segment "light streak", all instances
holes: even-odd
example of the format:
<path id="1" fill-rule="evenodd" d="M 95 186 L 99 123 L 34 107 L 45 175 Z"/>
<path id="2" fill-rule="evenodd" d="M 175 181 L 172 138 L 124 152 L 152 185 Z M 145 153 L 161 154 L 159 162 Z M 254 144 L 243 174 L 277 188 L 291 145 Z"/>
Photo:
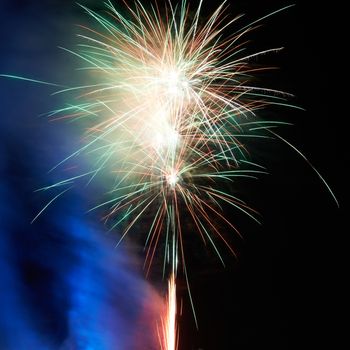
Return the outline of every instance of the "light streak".
<path id="1" fill-rule="evenodd" d="M 164 316 L 161 321 L 161 328 L 158 333 L 161 350 L 178 350 L 178 329 L 176 321 L 177 312 L 176 289 L 176 285 L 174 273 L 170 275 L 168 282 L 168 292 L 166 300 L 166 311 Z"/>

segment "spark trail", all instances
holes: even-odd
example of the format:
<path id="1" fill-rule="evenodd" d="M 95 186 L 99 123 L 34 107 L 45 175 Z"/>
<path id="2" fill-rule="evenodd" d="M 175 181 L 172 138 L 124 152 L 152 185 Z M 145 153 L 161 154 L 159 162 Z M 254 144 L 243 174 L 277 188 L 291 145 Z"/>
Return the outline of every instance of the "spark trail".
<path id="1" fill-rule="evenodd" d="M 160 330 L 158 328 L 159 343 L 162 350 L 178 350 L 178 340 L 177 342 L 178 333 L 176 319 L 177 313 L 176 286 L 175 275 L 171 274 L 168 281 L 168 292 L 166 300 L 166 309 L 165 316 L 161 320 Z"/>

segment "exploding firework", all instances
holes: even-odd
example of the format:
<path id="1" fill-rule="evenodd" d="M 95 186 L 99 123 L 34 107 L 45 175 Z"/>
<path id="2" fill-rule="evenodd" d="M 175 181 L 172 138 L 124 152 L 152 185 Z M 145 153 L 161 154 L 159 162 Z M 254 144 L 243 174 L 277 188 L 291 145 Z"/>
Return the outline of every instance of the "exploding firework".
<path id="1" fill-rule="evenodd" d="M 146 253 L 145 266 L 148 273 L 158 251 L 163 255 L 163 275 L 170 269 L 166 316 L 162 321 L 159 337 L 163 350 L 175 350 L 177 346 L 176 303 L 176 274 L 179 261 L 188 284 L 184 241 L 185 227 L 191 226 L 191 232 L 196 232 L 205 245 L 210 246 L 224 264 L 217 242 L 221 240 L 231 253 L 236 254 L 227 236 L 221 228 L 222 224 L 239 235 L 239 231 L 232 222 L 225 217 L 223 207 L 229 206 L 257 221 L 256 212 L 240 199 L 232 194 L 232 183 L 241 177 L 254 178 L 267 170 L 252 161 L 249 139 L 275 137 L 287 143 L 307 160 L 299 151 L 271 129 L 284 123 L 273 121 L 262 121 L 256 116 L 259 110 L 273 104 L 286 105 L 287 93 L 255 86 L 253 75 L 268 68 L 251 63 L 251 59 L 262 54 L 280 50 L 276 48 L 245 55 L 246 35 L 256 28 L 257 23 L 273 13 L 243 27 L 238 27 L 239 16 L 231 20 L 227 19 L 225 1 L 203 22 L 201 18 L 202 1 L 195 11 L 191 11 L 185 0 L 174 7 L 169 0 L 164 9 L 156 5 L 146 8 L 137 0 L 132 7 L 126 4 L 127 14 L 123 16 L 110 1 L 106 3 L 107 15 L 84 8 L 97 22 L 97 30 L 83 27 L 78 50 L 66 50 L 79 58 L 82 63 L 81 69 L 89 80 L 89 84 L 64 89 L 57 92 L 73 95 L 72 102 L 49 114 L 52 118 L 77 120 L 86 131 L 83 139 L 84 145 L 59 164 L 67 163 L 79 156 L 87 156 L 92 162 L 90 170 L 65 179 L 43 189 L 64 188 L 49 204 L 66 192 L 76 180 L 86 178 L 90 181 L 111 173 L 113 182 L 109 187 L 108 198 L 94 208 L 108 208 L 105 218 L 110 224 L 111 229 L 118 228 L 122 230 L 121 240 L 129 233 L 133 233 L 140 222 L 149 228 L 144 231 Z M 22 78 L 40 83 L 46 82 Z"/>
<path id="2" fill-rule="evenodd" d="M 238 26 L 239 16 L 230 20 L 226 15 L 225 1 L 203 22 L 201 16 L 202 0 L 193 12 L 185 0 L 174 6 L 169 0 L 162 9 L 156 3 L 146 8 L 138 0 L 130 7 L 125 1 L 126 15 L 117 10 L 110 1 L 106 2 L 106 13 L 102 14 L 83 7 L 88 14 L 96 20 L 97 29 L 82 27 L 77 51 L 64 49 L 77 57 L 82 63 L 81 70 L 89 80 L 89 84 L 62 89 L 56 93 L 67 94 L 72 102 L 50 113 L 51 118 L 76 120 L 84 129 L 83 146 L 62 161 L 58 166 L 84 155 L 91 160 L 91 170 L 71 176 L 42 189 L 62 189 L 38 215 L 57 198 L 63 194 L 78 180 L 86 177 L 89 183 L 99 176 L 103 179 L 110 173 L 107 199 L 100 202 L 92 209 L 105 208 L 107 213 L 104 217 L 111 229 L 118 228 L 122 231 L 120 243 L 128 233 L 134 233 L 141 222 L 146 251 L 145 268 L 148 274 L 157 253 L 163 256 L 163 276 L 170 272 L 173 285 L 179 261 L 189 289 L 186 265 L 184 235 L 196 233 L 206 246 L 210 246 L 224 265 L 218 242 L 222 242 L 231 253 L 235 255 L 228 231 L 240 234 L 234 223 L 226 218 L 224 208 L 229 207 L 257 221 L 257 212 L 234 194 L 232 188 L 241 177 L 253 178 L 267 171 L 264 167 L 252 161 L 249 139 L 276 137 L 287 143 L 303 157 L 299 151 L 271 129 L 286 123 L 275 121 L 261 121 L 256 112 L 270 105 L 287 105 L 288 94 L 254 85 L 254 75 L 269 68 L 250 63 L 254 57 L 281 49 L 275 48 L 246 55 L 246 35 L 257 27 L 258 22 L 288 7 L 283 8 L 242 27 Z M 44 81 L 20 78 L 40 83 Z"/>
<path id="3" fill-rule="evenodd" d="M 228 21 L 225 16 L 225 1 L 218 7 L 203 25 L 200 19 L 202 2 L 193 14 L 185 0 L 174 7 L 169 1 L 163 11 L 156 5 L 148 10 L 137 0 L 132 8 L 126 4 L 128 16 L 122 15 L 109 1 L 106 5 L 109 14 L 103 15 L 83 7 L 98 22 L 99 30 L 84 28 L 78 51 L 67 50 L 84 62 L 83 71 L 89 75 L 90 84 L 62 90 L 58 93 L 73 93 L 77 101 L 51 113 L 50 117 L 79 120 L 86 129 L 83 146 L 61 163 L 82 154 L 93 155 L 92 171 L 62 181 L 48 188 L 70 185 L 78 178 L 87 177 L 91 179 L 112 172 L 114 183 L 109 190 L 109 199 L 93 208 L 109 207 L 105 219 L 112 222 L 111 229 L 119 227 L 123 230 L 120 242 L 140 221 L 149 225 L 145 239 L 146 254 L 145 267 L 148 274 L 157 251 L 163 246 L 163 277 L 170 266 L 167 312 L 159 331 L 162 349 L 175 350 L 177 341 L 176 312 L 176 289 L 175 280 L 179 256 L 193 307 L 186 267 L 183 221 L 191 221 L 191 231 L 196 231 L 205 245 L 210 245 L 220 259 L 224 263 L 216 242 L 222 240 L 231 253 L 236 254 L 228 239 L 217 226 L 218 220 L 240 236 L 238 229 L 224 216 L 223 207 L 228 205 L 257 221 L 256 212 L 240 199 L 233 195 L 225 183 L 232 182 L 240 177 L 254 177 L 265 172 L 265 168 L 252 162 L 245 140 L 272 136 L 266 132 L 280 123 L 259 121 L 255 115 L 258 110 L 272 104 L 284 104 L 285 93 L 253 86 L 251 74 L 267 68 L 255 67 L 249 63 L 251 58 L 278 49 L 272 49 L 248 55 L 244 55 L 245 35 L 255 28 L 255 22 L 226 35 L 227 28 L 237 22 L 240 16 Z"/>
<path id="4" fill-rule="evenodd" d="M 230 183 L 241 177 L 254 177 L 267 171 L 262 166 L 251 162 L 245 139 L 269 137 L 268 130 L 279 122 L 262 122 L 255 117 L 258 110 L 272 104 L 282 104 L 287 94 L 277 91 L 256 87 L 252 83 L 252 73 L 267 68 L 255 67 L 249 63 L 251 58 L 276 49 L 244 55 L 245 35 L 255 28 L 255 22 L 227 36 L 226 32 L 240 17 L 228 21 L 225 16 L 225 3 L 221 4 L 203 25 L 200 19 L 202 2 L 193 14 L 185 0 L 174 7 L 170 3 L 162 10 L 156 5 L 147 10 L 138 0 L 133 7 L 127 6 L 128 16 L 123 15 L 108 1 L 106 16 L 83 7 L 98 23 L 99 31 L 84 27 L 78 51 L 70 51 L 85 63 L 82 68 L 91 80 L 91 84 L 62 90 L 58 93 L 73 93 L 77 101 L 49 114 L 54 118 L 70 118 L 80 121 L 85 128 L 84 146 L 65 159 L 62 163 L 84 153 L 94 157 L 91 171 L 62 181 L 46 188 L 59 187 L 72 184 L 77 178 L 88 177 L 90 181 L 97 176 L 112 174 L 114 183 L 110 186 L 109 199 L 95 206 L 109 208 L 105 219 L 112 222 L 111 228 L 120 227 L 123 231 L 121 240 L 141 221 L 149 226 L 145 239 L 146 254 L 145 267 L 148 272 L 158 248 L 162 246 L 164 261 L 163 274 L 179 253 L 181 264 L 185 268 L 185 252 L 183 238 L 183 218 L 190 219 L 192 226 L 205 244 L 209 244 L 223 262 L 217 243 L 218 237 L 234 255 L 235 253 L 227 237 L 216 226 L 217 221 L 239 234 L 238 229 L 224 216 L 222 207 L 228 205 L 257 221 L 255 211 L 225 188 L 225 184 Z"/>

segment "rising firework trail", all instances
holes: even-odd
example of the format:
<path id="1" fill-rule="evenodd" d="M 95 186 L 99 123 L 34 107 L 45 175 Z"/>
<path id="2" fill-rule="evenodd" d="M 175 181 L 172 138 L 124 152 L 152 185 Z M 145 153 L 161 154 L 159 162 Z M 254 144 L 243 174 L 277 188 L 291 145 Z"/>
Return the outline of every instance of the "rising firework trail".
<path id="1" fill-rule="evenodd" d="M 168 293 L 166 299 L 166 307 L 165 316 L 161 320 L 160 328 L 159 326 L 158 331 L 159 342 L 161 350 L 178 350 L 178 335 L 176 319 L 177 315 L 176 287 L 175 275 L 171 274 L 168 281 Z"/>

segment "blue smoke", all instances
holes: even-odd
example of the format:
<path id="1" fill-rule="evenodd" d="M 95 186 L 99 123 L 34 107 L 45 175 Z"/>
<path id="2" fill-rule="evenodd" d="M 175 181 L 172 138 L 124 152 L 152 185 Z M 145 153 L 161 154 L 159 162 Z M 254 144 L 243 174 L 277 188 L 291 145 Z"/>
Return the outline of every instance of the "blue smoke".
<path id="1" fill-rule="evenodd" d="M 8 79 L 0 78 L 0 197 L 0 350 L 130 350 L 155 349 L 153 331 L 155 325 L 153 303 L 157 296 L 144 281 L 138 265 L 123 248 L 114 249 L 117 237 L 106 233 L 97 213 L 85 214 L 92 203 L 96 203 L 94 188 L 99 184 L 72 189 L 55 201 L 34 223 L 29 224 L 35 216 L 57 192 L 34 192 L 39 188 L 66 176 L 56 172 L 48 173 L 49 169 L 75 150 L 78 145 L 69 140 L 78 140 L 71 127 L 63 123 L 49 123 L 47 119 L 36 117 L 64 104 L 60 96 L 50 98 L 50 94 L 55 91 L 46 87 Z M 3 40 L 0 58 L 0 73 L 17 74 L 59 83 L 69 83 L 71 71 L 66 64 L 71 58 L 59 51 L 56 46 L 71 46 L 64 42 L 65 38 L 73 36 L 74 23 L 80 22 L 81 13 L 74 1 L 31 1 L 23 2 L 5 0 L 0 2 L 0 33 L 12 40 Z M 80 163 L 75 171 L 83 173 L 85 165 Z"/>
<path id="2" fill-rule="evenodd" d="M 135 334 L 140 335 L 139 319 L 143 316 L 146 303 L 152 301 L 152 292 L 137 272 L 137 267 L 127 257 L 122 248 L 114 249 L 115 237 L 108 237 L 98 223 L 97 219 L 86 215 L 80 193 L 73 190 L 51 207 L 34 224 L 30 225 L 31 216 L 40 206 L 32 192 L 26 188 L 26 179 L 22 183 L 18 174 L 11 177 L 8 171 L 10 166 L 3 155 L 1 159 L 0 212 L 0 263 L 1 285 L 0 304 L 2 308 L 0 315 L 0 349 L 8 350 L 29 349 L 67 350 L 152 349 L 152 337 L 147 339 L 152 332 L 153 323 L 141 331 L 147 335 L 141 347 L 133 346 Z M 15 162 L 16 171 L 30 176 L 28 169 L 21 168 L 21 162 L 11 157 L 12 168 Z"/>

